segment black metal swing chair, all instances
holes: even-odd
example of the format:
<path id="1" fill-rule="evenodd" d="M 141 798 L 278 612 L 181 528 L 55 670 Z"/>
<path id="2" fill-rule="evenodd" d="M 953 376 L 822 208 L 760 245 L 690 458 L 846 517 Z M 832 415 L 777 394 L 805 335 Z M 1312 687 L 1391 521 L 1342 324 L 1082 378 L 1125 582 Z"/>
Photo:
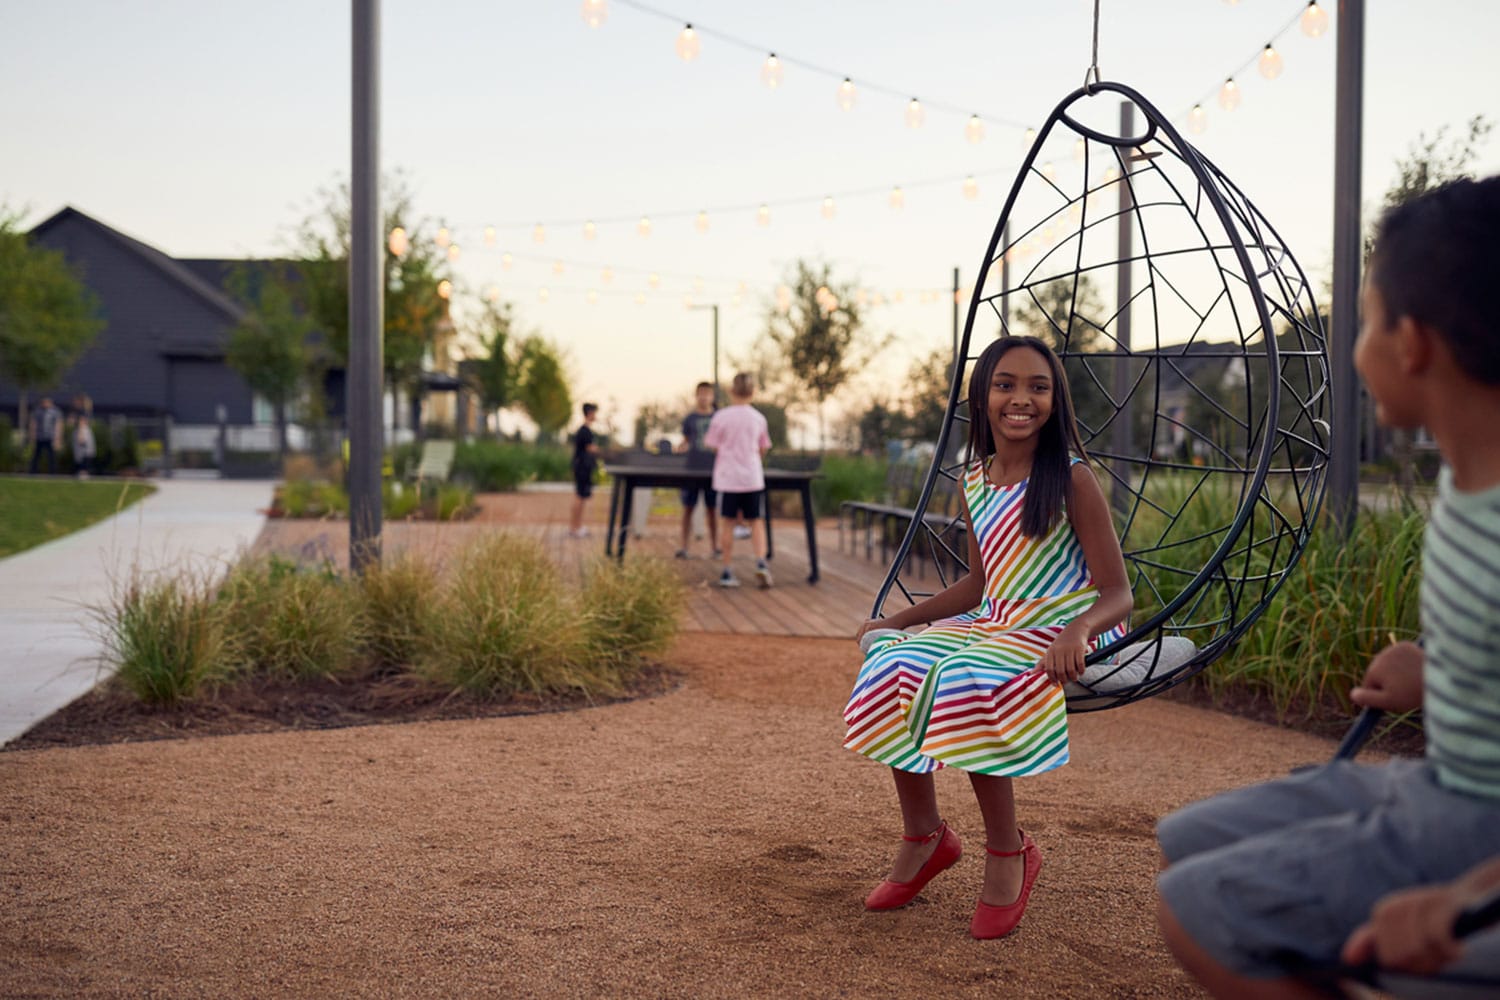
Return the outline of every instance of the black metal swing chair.
<path id="1" fill-rule="evenodd" d="M 1144 96 L 1116 82 L 1093 82 L 1069 95 L 1053 110 L 1024 160 L 982 260 L 953 370 L 946 417 L 912 518 L 873 605 L 878 618 L 889 600 L 917 601 L 967 572 L 967 527 L 958 504 L 968 433 L 966 389 L 970 368 L 985 345 L 1020 321 L 1052 342 L 1067 369 L 1083 440 L 1114 512 L 1137 607 L 1127 635 L 1090 655 L 1087 674 L 1067 690 L 1070 711 L 1105 709 L 1148 697 L 1188 679 L 1225 652 L 1264 611 L 1303 552 L 1321 503 L 1329 454 L 1329 371 L 1323 326 L 1306 275 L 1269 222 L 1228 178 L 1188 143 Z M 1117 107 L 1125 136 L 1096 124 Z M 914 571 L 922 562 L 937 566 L 937 588 Z M 1099 304 L 1110 291 L 1117 296 L 1113 309 Z"/>

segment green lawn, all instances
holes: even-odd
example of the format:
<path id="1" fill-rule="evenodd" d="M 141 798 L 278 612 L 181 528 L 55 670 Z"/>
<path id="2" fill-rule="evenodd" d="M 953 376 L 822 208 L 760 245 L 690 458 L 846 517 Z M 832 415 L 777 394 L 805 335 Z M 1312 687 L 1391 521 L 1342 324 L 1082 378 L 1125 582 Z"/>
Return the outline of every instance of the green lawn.
<path id="1" fill-rule="evenodd" d="M 153 492 L 156 488 L 142 483 L 131 483 L 0 477 L 0 557 L 8 556 L 81 529 L 127 507 Z"/>

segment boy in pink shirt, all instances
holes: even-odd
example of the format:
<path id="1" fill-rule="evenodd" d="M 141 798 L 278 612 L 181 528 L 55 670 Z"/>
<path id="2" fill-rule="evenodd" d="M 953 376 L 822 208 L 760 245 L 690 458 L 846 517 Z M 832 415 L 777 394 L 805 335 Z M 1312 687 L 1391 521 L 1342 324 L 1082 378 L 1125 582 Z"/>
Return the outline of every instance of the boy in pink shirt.
<path id="1" fill-rule="evenodd" d="M 734 377 L 730 393 L 731 405 L 715 412 L 704 439 L 704 445 L 716 451 L 711 486 L 719 496 L 721 542 L 723 569 L 718 582 L 721 587 L 740 587 L 731 567 L 735 522 L 749 521 L 753 549 L 757 558 L 756 577 L 762 589 L 772 585 L 772 576 L 766 560 L 766 537 L 761 517 L 765 491 L 762 457 L 771 446 L 767 423 L 763 415 L 749 405 L 755 390 L 753 375 L 741 372 Z"/>

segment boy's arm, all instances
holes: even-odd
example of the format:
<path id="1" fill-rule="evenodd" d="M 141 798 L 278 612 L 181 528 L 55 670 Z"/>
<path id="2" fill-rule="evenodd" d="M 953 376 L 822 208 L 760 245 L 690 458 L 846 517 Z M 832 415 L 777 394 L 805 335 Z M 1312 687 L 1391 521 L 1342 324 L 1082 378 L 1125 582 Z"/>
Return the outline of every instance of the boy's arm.
<path id="1" fill-rule="evenodd" d="M 1361 684 L 1350 692 L 1351 699 L 1356 705 L 1396 712 L 1407 712 L 1421 708 L 1423 700 L 1423 676 L 1425 660 L 1422 648 L 1416 642 L 1397 642 L 1380 651 L 1371 661 Z"/>

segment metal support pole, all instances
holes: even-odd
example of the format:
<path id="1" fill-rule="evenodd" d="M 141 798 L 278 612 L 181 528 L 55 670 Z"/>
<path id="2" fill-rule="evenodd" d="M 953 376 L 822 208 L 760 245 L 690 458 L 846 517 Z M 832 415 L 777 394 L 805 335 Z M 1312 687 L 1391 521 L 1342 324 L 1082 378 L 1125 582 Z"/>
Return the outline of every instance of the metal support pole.
<path id="1" fill-rule="evenodd" d="M 1111 391 L 1117 406 L 1130 395 L 1132 330 L 1130 302 L 1133 292 L 1133 203 L 1129 181 L 1130 158 L 1127 152 L 1119 183 L 1119 198 L 1117 226 L 1117 308 L 1115 324 L 1116 356 L 1112 369 Z M 1132 491 L 1129 484 L 1130 466 L 1123 458 L 1131 454 L 1133 413 L 1128 406 L 1116 413 L 1111 429 L 1111 450 L 1120 458 L 1115 462 L 1116 478 L 1111 489 L 1112 505 L 1118 516 L 1128 516 Z M 1134 103 L 1124 99 L 1120 104 L 1119 127 L 1121 136 L 1134 136 Z"/>
<path id="2" fill-rule="evenodd" d="M 1359 449 L 1358 384 L 1352 357 L 1358 322 L 1360 276 L 1363 253 L 1360 210 L 1361 190 L 1364 0 L 1338 0 L 1336 82 L 1332 332 L 1330 350 L 1332 393 L 1332 419 L 1328 493 L 1330 510 L 1344 531 L 1352 529 L 1357 510 Z"/>
<path id="3" fill-rule="evenodd" d="M 717 408 L 720 404 L 719 337 L 719 306 L 715 303 L 712 308 L 713 332 L 713 365 L 714 403 Z"/>
<path id="4" fill-rule="evenodd" d="M 960 312 L 959 308 L 960 278 L 959 268 L 955 266 L 953 270 L 952 325 L 952 354 L 954 358 L 954 370 L 955 374 L 963 372 L 963 359 L 958 358 L 960 338 Z"/>
<path id="5" fill-rule="evenodd" d="M 380 221 L 379 176 L 379 0 L 352 0 L 352 127 L 351 170 L 349 364 L 346 409 L 349 435 L 350 567 L 356 574 L 381 563 L 381 516 L 383 322 L 383 245 Z"/>

